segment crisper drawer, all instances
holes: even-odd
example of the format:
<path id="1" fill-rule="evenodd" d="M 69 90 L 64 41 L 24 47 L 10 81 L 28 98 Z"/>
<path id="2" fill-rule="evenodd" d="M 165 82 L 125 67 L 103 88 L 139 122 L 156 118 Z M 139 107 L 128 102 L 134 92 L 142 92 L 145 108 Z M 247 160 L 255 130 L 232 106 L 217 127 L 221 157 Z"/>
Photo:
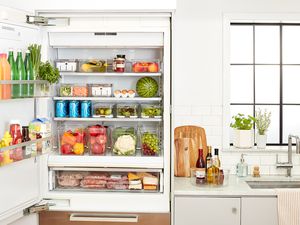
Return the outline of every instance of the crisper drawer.
<path id="1" fill-rule="evenodd" d="M 119 213 L 88 213 L 66 212 L 58 212 L 52 211 L 54 212 L 42 212 L 39 217 L 39 225 L 63 225 L 61 224 L 68 225 L 170 225 L 170 213 Z"/>
<path id="2" fill-rule="evenodd" d="M 57 192 L 66 192 L 70 191 L 75 192 L 131 192 L 135 193 L 139 192 L 144 193 L 154 193 L 163 192 L 163 174 L 161 169 L 141 169 L 119 168 L 83 168 L 73 167 L 75 168 L 67 167 L 51 167 L 49 170 L 49 190 Z"/>
<path id="3" fill-rule="evenodd" d="M 50 46 L 58 48 L 61 47 L 83 47 L 81 46 L 90 47 L 105 47 L 109 46 L 111 47 L 128 46 L 159 47 L 163 46 L 163 33 L 153 32 L 144 33 L 140 32 L 141 33 L 133 32 L 61 32 L 53 33 L 49 33 L 49 38 Z"/>

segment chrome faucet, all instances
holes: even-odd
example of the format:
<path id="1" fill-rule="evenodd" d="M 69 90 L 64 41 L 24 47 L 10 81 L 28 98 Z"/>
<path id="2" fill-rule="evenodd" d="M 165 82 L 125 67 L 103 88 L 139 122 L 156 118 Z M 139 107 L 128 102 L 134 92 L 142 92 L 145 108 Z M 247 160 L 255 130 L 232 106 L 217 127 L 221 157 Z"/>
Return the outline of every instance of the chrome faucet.
<path id="1" fill-rule="evenodd" d="M 294 138 L 296 142 L 296 153 L 299 154 L 300 152 L 300 140 L 299 136 L 293 135 L 290 134 L 288 137 L 288 162 L 279 162 L 278 157 L 278 153 L 276 156 L 276 168 L 286 168 L 287 170 L 287 176 L 290 177 L 291 177 L 291 169 L 293 168 L 292 159 L 292 139 Z"/>

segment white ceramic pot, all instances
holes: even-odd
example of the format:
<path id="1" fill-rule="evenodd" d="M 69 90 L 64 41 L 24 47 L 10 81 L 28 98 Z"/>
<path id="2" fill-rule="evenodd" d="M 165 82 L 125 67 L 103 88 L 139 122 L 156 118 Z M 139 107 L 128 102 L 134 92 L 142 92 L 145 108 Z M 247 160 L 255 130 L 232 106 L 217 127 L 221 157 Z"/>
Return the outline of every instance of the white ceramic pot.
<path id="1" fill-rule="evenodd" d="M 238 148 L 242 148 L 246 149 L 254 147 L 253 146 L 253 129 L 249 130 L 240 130 L 234 129 L 234 139 L 233 143 L 234 147 Z"/>
<path id="2" fill-rule="evenodd" d="M 267 135 L 261 135 L 257 134 L 256 136 L 256 140 L 257 148 L 260 149 L 265 149 L 266 147 L 267 139 Z"/>

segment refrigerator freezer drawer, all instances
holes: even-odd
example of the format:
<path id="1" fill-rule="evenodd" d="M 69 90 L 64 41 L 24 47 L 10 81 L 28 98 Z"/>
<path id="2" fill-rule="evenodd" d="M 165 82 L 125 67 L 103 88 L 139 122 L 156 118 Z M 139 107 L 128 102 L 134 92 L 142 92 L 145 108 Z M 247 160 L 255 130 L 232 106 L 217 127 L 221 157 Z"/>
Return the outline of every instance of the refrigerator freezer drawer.
<path id="1" fill-rule="evenodd" d="M 170 213 L 91 213 L 69 212 L 57 212 L 53 211 L 51 212 L 42 212 L 40 215 L 40 221 L 39 225 L 57 225 L 61 224 L 70 225 L 77 225 L 81 224 L 90 225 L 124 225 L 157 225 L 155 224 L 164 225 L 170 225 Z"/>

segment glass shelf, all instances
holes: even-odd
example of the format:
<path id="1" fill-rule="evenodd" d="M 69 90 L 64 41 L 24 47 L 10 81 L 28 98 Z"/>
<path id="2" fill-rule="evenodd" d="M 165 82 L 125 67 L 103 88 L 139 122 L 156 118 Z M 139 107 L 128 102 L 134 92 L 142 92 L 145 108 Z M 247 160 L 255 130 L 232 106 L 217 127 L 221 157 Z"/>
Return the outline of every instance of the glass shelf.
<path id="1" fill-rule="evenodd" d="M 20 144 L 12 145 L 0 148 L 0 167 L 3 166 L 16 162 L 40 155 L 51 151 L 52 146 L 53 136 L 49 136 L 51 137 L 47 137 L 39 139 L 21 143 Z"/>
<path id="2" fill-rule="evenodd" d="M 57 100 L 88 100 L 93 101 L 110 102 L 158 102 L 162 100 L 162 98 L 161 97 L 145 98 L 139 97 L 129 98 L 125 98 L 107 97 L 55 97 L 52 99 Z"/>
<path id="3" fill-rule="evenodd" d="M 83 122 L 161 122 L 162 120 L 162 118 L 65 118 L 53 117 L 54 121 L 66 121 Z"/>
<path id="4" fill-rule="evenodd" d="M 100 73 L 93 73 L 75 72 L 60 72 L 60 75 L 63 76 L 95 76 L 102 77 L 100 76 L 111 77 L 140 77 L 147 76 L 154 77 L 158 77 L 162 76 L 162 74 L 161 72 L 155 73 L 119 73 L 108 72 Z"/>

